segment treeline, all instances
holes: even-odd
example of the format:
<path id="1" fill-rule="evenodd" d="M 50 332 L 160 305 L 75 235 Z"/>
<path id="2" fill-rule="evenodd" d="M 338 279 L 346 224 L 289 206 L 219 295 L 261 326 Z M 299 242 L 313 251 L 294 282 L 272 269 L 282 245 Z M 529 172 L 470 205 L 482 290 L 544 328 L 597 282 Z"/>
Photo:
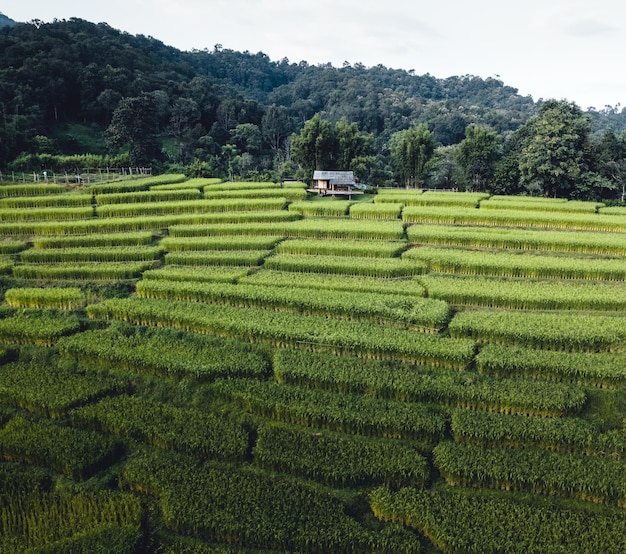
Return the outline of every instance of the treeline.
<path id="1" fill-rule="evenodd" d="M 263 180 L 291 177 L 310 179 L 310 169 L 352 169 L 362 181 L 375 185 L 421 186 L 606 199 L 621 199 L 626 112 L 608 106 L 586 111 L 566 102 L 535 102 L 497 79 L 465 75 L 442 79 L 409 71 L 344 63 L 343 67 L 270 60 L 264 53 L 236 52 L 217 45 L 211 50 L 182 52 L 151 37 L 122 33 L 104 23 L 96 24 L 74 18 L 45 24 L 41 21 L 0 28 L 0 168 L 19 171 L 58 171 L 81 170 L 85 153 L 104 159 L 119 156 L 131 166 L 152 166 L 157 170 L 173 169 L 188 175 Z M 554 158 L 552 141 L 565 141 L 566 159 Z M 311 140 L 317 140 L 317 151 L 306 148 Z M 544 147 L 542 152 L 533 147 L 534 142 Z"/>

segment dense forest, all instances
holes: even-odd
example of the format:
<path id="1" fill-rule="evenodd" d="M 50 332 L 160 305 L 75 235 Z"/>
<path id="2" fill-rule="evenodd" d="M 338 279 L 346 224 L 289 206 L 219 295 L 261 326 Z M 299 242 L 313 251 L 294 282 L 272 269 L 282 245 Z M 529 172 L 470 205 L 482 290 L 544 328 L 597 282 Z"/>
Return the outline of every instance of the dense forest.
<path id="1" fill-rule="evenodd" d="M 216 44 L 212 50 L 182 52 L 151 37 L 130 35 L 107 26 L 74 18 L 50 23 L 35 21 L 0 28 L 0 169 L 16 171 L 77 171 L 90 166 L 150 166 L 159 171 L 173 170 L 195 176 L 266 180 L 294 177 L 308 180 L 312 169 L 352 169 L 362 182 L 375 186 L 424 187 L 623 201 L 626 178 L 626 111 L 615 107 L 585 111 L 567 100 L 534 100 L 499 80 L 468 75 L 444 78 L 379 66 L 294 63 L 285 58 L 275 62 L 263 53 L 237 52 Z"/>

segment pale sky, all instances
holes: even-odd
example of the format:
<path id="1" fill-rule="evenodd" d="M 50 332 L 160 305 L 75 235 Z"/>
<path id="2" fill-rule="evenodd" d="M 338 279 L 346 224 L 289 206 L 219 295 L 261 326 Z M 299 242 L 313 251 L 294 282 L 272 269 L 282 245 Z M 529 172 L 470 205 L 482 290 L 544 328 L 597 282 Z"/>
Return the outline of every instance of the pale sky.
<path id="1" fill-rule="evenodd" d="M 286 57 L 292 62 L 306 61 L 311 64 L 330 63 L 339 68 L 345 62 L 415 71 L 419 75 L 428 73 L 439 78 L 469 74 L 484 78 L 495 77 L 535 100 L 553 98 L 573 101 L 582 108 L 626 105 L 626 2 L 622 0 L 529 0 L 514 3 L 503 0 L 441 0 L 437 1 L 389 0 L 111 0 L 92 2 L 85 0 L 0 0 L 0 12 L 17 21 L 81 18 L 95 23 L 104 22 L 121 31 L 149 36 L 182 50 L 213 48 L 217 44 L 236 51 L 263 52 L 276 62 Z"/>

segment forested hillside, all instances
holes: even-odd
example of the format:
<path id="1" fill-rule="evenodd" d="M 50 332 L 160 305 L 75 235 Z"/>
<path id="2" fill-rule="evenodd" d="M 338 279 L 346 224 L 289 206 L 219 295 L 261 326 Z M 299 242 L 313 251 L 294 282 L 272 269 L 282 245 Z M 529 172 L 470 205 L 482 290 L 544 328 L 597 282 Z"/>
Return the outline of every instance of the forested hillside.
<path id="1" fill-rule="evenodd" d="M 211 175 L 244 179 L 311 178 L 305 172 L 313 165 L 320 169 L 351 169 L 367 184 L 391 186 L 401 184 L 439 188 L 482 189 L 503 193 L 554 194 L 598 200 L 620 199 L 623 195 L 625 113 L 615 108 L 586 112 L 569 102 L 538 102 L 496 79 L 467 75 L 442 78 L 382 66 L 345 65 L 341 68 L 286 60 L 272 61 L 264 53 L 236 52 L 217 44 L 210 50 L 182 52 L 154 38 L 123 33 L 103 23 L 95 24 L 75 18 L 51 23 L 35 22 L 0 28 L 0 169 L 23 171 L 79 171 L 85 166 L 149 165 L 158 170 L 174 169 L 195 176 Z M 319 125 L 303 137 L 327 149 L 312 160 L 292 145 L 316 117 Z M 545 160 L 532 149 L 533 142 L 549 143 L 553 139 L 559 146 L 546 152 L 549 176 L 545 174 Z M 404 144 L 412 152 L 422 152 L 419 159 L 399 159 Z M 563 152 L 557 160 L 551 157 L 554 149 Z"/>

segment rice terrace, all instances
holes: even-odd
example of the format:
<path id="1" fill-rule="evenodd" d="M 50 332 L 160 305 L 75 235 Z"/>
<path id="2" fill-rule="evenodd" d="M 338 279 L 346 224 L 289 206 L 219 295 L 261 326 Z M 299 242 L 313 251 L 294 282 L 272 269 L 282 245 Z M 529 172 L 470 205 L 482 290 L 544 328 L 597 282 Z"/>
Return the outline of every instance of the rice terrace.
<path id="1" fill-rule="evenodd" d="M 383 188 L 342 199 L 311 194 L 304 183 L 231 182 L 166 174 L 76 187 L 54 184 L 0 184 L 0 240 L 3 302 L 0 307 L 0 551 L 39 553 L 109 552 L 212 553 L 346 552 L 355 553 L 625 553 L 626 545 L 626 209 L 588 201 Z"/>

